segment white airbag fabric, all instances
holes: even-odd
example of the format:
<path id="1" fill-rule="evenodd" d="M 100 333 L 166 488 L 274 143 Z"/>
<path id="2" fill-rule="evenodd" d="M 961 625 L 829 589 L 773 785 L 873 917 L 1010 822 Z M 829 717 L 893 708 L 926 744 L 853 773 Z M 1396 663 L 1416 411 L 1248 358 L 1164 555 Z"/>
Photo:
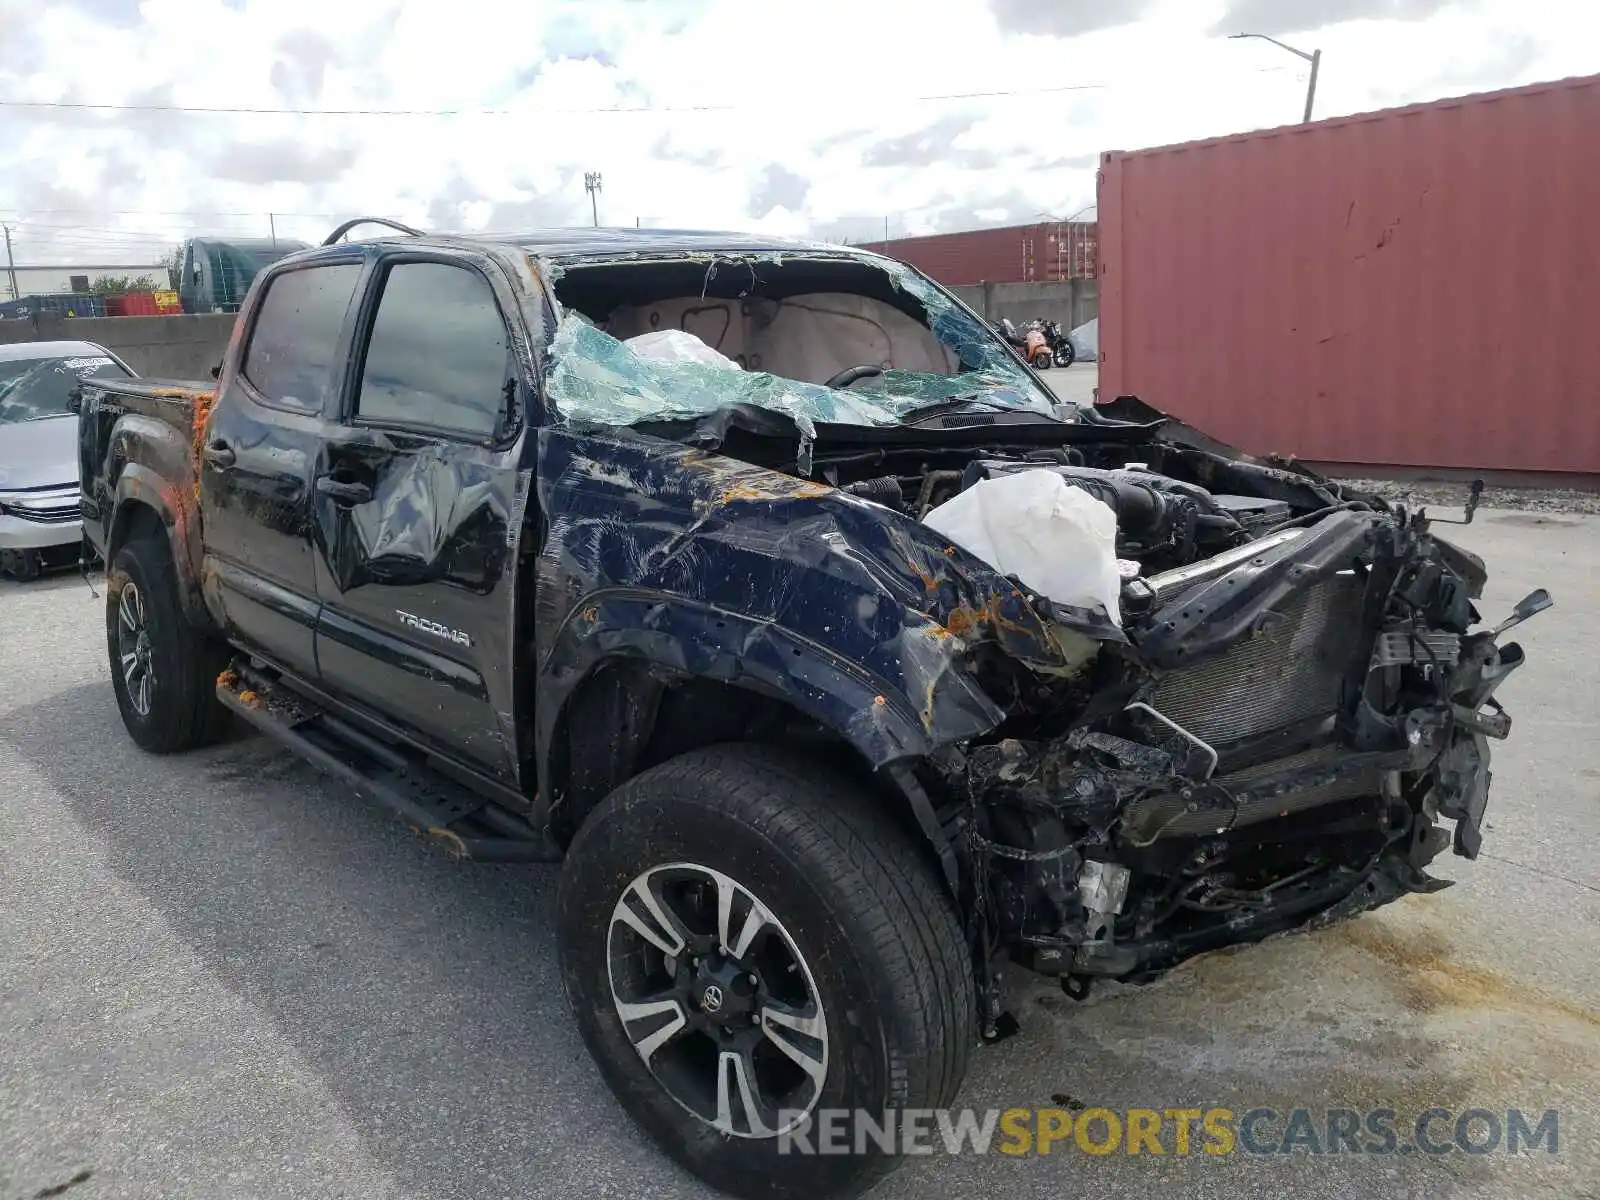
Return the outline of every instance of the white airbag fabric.
<path id="1" fill-rule="evenodd" d="M 1068 486 L 1056 473 L 1041 469 L 983 480 L 928 512 L 923 523 L 996 568 L 1002 575 L 1014 576 L 1029 588 L 1059 604 L 1081 607 L 1103 606 L 1112 621 L 1120 624 L 1119 604 L 1120 578 L 1115 549 L 1116 515 L 1109 506 L 1079 489 Z"/>
<path id="2" fill-rule="evenodd" d="M 708 345 L 693 333 L 675 329 L 666 329 L 642 334 L 627 339 L 626 344 L 636 355 L 647 360 L 671 363 L 697 363 L 732 370 L 741 370 L 739 364 Z"/>

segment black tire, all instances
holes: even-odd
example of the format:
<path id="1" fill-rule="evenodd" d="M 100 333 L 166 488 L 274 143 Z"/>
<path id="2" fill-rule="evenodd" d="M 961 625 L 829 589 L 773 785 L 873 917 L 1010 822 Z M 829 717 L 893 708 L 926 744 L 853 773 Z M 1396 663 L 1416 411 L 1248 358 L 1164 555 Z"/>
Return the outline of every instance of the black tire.
<path id="1" fill-rule="evenodd" d="M 106 631 L 109 662 L 117 703 L 128 734 L 142 748 L 153 753 L 173 753 L 216 742 L 228 731 L 230 712 L 215 698 L 216 680 L 228 660 L 227 649 L 185 620 L 181 611 L 175 570 L 165 538 L 149 536 L 134 539 L 117 551 L 107 571 Z M 146 640 L 129 645 L 123 602 L 129 609 L 138 606 Z M 130 651 L 143 658 L 143 672 L 130 679 L 122 658 Z"/>
<path id="2" fill-rule="evenodd" d="M 1041 351 L 1035 357 L 1032 364 L 1036 370 L 1042 371 L 1051 369 L 1054 364 L 1052 356 L 1049 351 Z"/>
<path id="3" fill-rule="evenodd" d="M 1076 349 L 1069 340 L 1059 344 L 1055 353 L 1055 364 L 1059 367 L 1070 367 L 1076 360 Z"/>
<path id="4" fill-rule="evenodd" d="M 584 1040 L 621 1105 L 669 1155 L 709 1184 L 739 1197 L 824 1197 L 857 1195 L 898 1163 L 894 1156 L 784 1153 L 781 1138 L 724 1133 L 673 1096 L 628 1037 L 611 985 L 614 958 L 612 924 L 623 894 L 648 873 L 671 864 L 697 864 L 730 877 L 760 900 L 800 956 L 824 1016 L 826 1071 L 817 1071 L 814 1105 L 796 1132 L 816 1145 L 816 1109 L 864 1110 L 880 1122 L 888 1110 L 947 1107 L 957 1096 L 977 1034 L 975 989 L 969 953 L 951 900 L 912 840 L 881 808 L 881 802 L 847 778 L 766 746 L 726 745 L 684 755 L 643 773 L 608 796 L 585 821 L 568 852 L 559 890 L 558 927 L 566 990 Z M 711 1049 L 719 1080 L 725 1064 L 710 1037 L 696 1033 Z M 769 1052 L 757 1011 L 756 1053 Z M 704 993 L 695 1020 L 709 1021 Z"/>

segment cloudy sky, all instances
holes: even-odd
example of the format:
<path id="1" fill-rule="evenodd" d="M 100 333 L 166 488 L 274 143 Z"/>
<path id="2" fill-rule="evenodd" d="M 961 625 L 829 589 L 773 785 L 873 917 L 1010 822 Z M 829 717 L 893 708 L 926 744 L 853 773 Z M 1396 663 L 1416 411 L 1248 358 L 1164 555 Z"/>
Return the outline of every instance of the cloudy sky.
<path id="1" fill-rule="evenodd" d="M 1266 42 L 1222 37 L 1246 29 L 1324 52 L 1316 109 L 1320 117 L 1600 71 L 1600 4 L 1592 0 L 914 0 L 340 0 L 0 0 L 0 219 L 12 227 L 18 263 L 144 263 L 183 237 L 200 233 L 266 236 L 272 212 L 278 235 L 318 241 L 343 216 L 378 213 L 438 228 L 507 230 L 590 220 L 584 172 L 602 173 L 601 223 L 740 228 L 845 240 L 923 233 L 1076 214 L 1093 203 L 1096 155 L 1297 121 L 1305 93 L 1306 64 Z"/>

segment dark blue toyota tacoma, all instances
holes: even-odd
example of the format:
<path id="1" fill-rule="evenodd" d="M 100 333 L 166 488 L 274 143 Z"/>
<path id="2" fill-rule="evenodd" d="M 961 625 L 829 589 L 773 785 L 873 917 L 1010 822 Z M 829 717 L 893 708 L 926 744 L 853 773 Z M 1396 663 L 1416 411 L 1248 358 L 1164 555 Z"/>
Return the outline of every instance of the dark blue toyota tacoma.
<path id="1" fill-rule="evenodd" d="M 972 312 L 908 267 L 863 251 L 735 235 L 587 230 L 488 239 L 387 231 L 376 240 L 346 241 L 350 222 L 323 245 L 267 267 L 244 303 L 216 387 L 89 379 L 80 399 L 82 506 L 89 537 L 108 562 L 106 632 L 115 697 L 133 741 L 158 754 L 208 743 L 238 716 L 339 776 L 462 859 L 563 861 L 557 925 L 566 987 L 584 1037 L 621 1103 L 672 1155 L 715 1186 L 743 1196 L 827 1197 L 863 1190 L 892 1157 L 784 1155 L 785 1143 L 835 1109 L 890 1113 L 952 1104 L 974 1045 L 1010 1029 L 997 968 L 1006 960 L 1053 977 L 1078 998 L 1098 979 L 1144 981 L 1195 953 L 1347 917 L 1440 883 L 1424 869 L 1446 847 L 1475 856 L 1489 783 L 1487 742 L 1510 732 L 1493 692 L 1523 657 L 1500 633 L 1550 602 L 1537 591 L 1496 629 L 1478 627 L 1483 563 L 1434 534 L 1428 520 L 1295 467 L 1240 454 L 1130 398 L 1087 410 L 1058 406 L 1035 374 Z"/>

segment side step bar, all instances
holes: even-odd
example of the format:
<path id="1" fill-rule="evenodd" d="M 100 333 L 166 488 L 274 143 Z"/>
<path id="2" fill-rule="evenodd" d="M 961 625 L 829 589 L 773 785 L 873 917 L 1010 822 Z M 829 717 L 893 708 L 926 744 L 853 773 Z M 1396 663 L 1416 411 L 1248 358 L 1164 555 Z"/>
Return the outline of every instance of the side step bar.
<path id="1" fill-rule="evenodd" d="M 415 832 L 439 844 L 450 857 L 486 862 L 557 862 L 563 857 L 561 849 L 544 833 L 523 818 L 426 765 L 421 758 L 365 734 L 262 675 L 234 664 L 217 678 L 217 699 L 259 730 L 396 815 Z"/>

